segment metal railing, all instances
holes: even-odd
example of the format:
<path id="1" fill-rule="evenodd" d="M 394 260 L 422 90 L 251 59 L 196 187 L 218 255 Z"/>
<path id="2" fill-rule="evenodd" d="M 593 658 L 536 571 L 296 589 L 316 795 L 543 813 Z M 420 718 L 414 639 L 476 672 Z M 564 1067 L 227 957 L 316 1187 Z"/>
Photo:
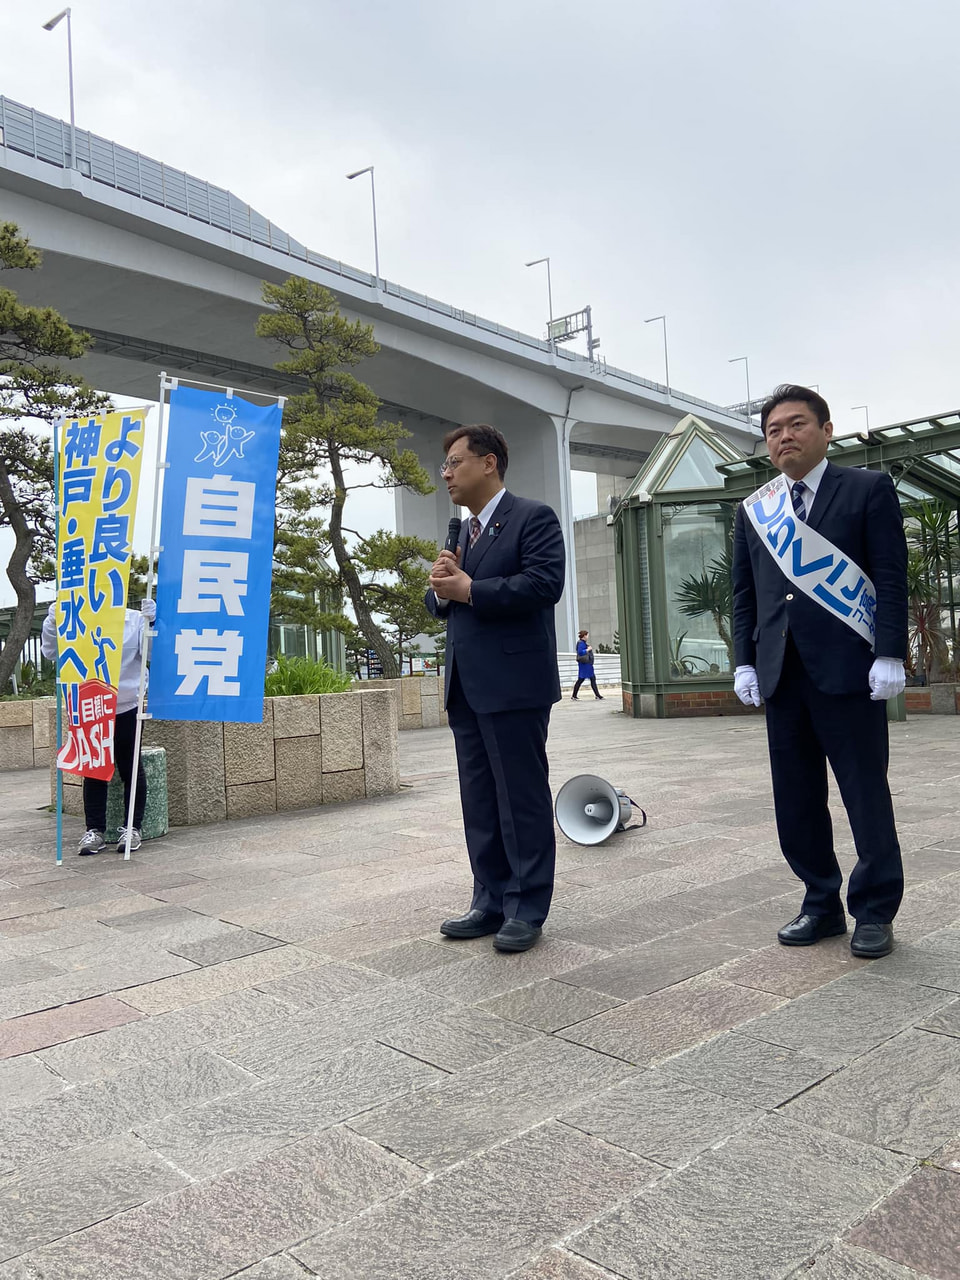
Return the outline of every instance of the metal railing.
<path id="1" fill-rule="evenodd" d="M 71 131 L 68 123 L 0 95 L 0 146 L 63 169 L 75 167 L 81 176 L 177 213 L 351 281 L 376 288 L 375 275 L 310 250 L 224 188 L 216 186 L 90 132 L 76 128 L 76 165 L 72 167 L 70 153 Z M 561 363 L 588 367 L 598 376 L 655 391 L 678 402 L 735 417 L 725 408 L 624 370 L 609 366 L 526 334 L 381 278 L 381 291 L 391 297 L 472 328 L 554 357 Z"/>

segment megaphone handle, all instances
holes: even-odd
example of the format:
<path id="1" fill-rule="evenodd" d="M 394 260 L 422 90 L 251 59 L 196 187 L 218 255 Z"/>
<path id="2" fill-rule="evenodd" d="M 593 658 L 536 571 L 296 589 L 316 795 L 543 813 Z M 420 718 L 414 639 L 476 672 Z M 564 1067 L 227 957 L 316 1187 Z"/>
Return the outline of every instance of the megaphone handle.
<path id="1" fill-rule="evenodd" d="M 642 814 L 644 820 L 640 823 L 632 823 L 627 827 L 623 828 L 624 830 L 635 829 L 641 829 L 647 825 L 647 815 L 645 810 L 629 797 L 627 797 L 630 801 L 631 805 Z"/>

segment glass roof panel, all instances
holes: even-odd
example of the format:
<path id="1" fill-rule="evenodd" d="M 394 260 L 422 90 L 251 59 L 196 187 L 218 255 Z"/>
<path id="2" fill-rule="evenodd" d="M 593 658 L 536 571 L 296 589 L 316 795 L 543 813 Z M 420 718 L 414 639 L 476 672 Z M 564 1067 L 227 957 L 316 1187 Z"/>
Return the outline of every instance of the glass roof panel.
<path id="1" fill-rule="evenodd" d="M 934 464 L 943 467 L 956 475 L 960 476 L 960 451 L 951 451 L 934 455 L 928 460 Z"/>
<path id="2" fill-rule="evenodd" d="M 901 501 L 927 500 L 931 497 L 927 491 L 902 478 L 896 481 L 896 488 Z"/>
<path id="3" fill-rule="evenodd" d="M 666 480 L 658 486 L 660 492 L 694 488 L 716 488 L 722 483 L 722 479 L 716 468 L 717 464 L 727 460 L 697 435 L 691 435 L 685 448 Z"/>

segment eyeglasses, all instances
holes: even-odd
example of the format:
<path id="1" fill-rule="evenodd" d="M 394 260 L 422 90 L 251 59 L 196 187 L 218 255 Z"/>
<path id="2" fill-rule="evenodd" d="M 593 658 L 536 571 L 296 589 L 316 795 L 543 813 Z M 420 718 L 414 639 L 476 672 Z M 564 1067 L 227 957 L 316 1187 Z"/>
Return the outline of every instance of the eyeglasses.
<path id="1" fill-rule="evenodd" d="M 451 473 L 465 460 L 464 457 L 453 457 L 444 460 L 439 466 L 438 470 L 441 477 Z"/>

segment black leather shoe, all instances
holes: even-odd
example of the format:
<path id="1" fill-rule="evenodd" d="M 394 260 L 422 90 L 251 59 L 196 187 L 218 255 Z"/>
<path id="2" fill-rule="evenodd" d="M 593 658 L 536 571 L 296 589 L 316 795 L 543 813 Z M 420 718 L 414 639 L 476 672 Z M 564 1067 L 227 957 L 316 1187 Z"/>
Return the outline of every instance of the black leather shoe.
<path id="1" fill-rule="evenodd" d="M 812 945 L 827 937 L 838 936 L 847 933 L 846 917 L 841 913 L 825 916 L 802 913 L 797 917 L 779 930 L 777 936 L 780 943 L 787 946 L 803 946 Z"/>
<path id="2" fill-rule="evenodd" d="M 446 920 L 440 925 L 440 932 L 446 936 L 457 939 L 468 939 L 481 937 L 496 933 L 503 923 L 503 914 L 482 911 L 478 909 L 472 909 L 463 916 Z"/>
<path id="3" fill-rule="evenodd" d="M 542 933 L 541 928 L 515 918 L 506 919 L 493 941 L 494 949 L 503 952 L 520 952 L 528 950 L 538 942 Z"/>
<path id="4" fill-rule="evenodd" d="M 878 958 L 888 954 L 894 949 L 893 928 L 892 923 L 865 923 L 857 922 L 851 941 L 851 951 L 853 955 L 863 958 Z"/>

